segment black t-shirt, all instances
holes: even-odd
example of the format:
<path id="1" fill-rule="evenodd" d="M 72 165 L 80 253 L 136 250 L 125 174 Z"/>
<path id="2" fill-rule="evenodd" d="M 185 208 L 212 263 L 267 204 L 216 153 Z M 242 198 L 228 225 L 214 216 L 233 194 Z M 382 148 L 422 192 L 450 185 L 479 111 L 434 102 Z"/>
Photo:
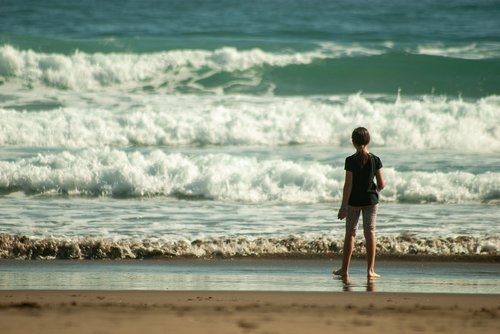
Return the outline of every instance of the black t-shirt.
<path id="1" fill-rule="evenodd" d="M 360 206 L 373 205 L 378 203 L 378 195 L 374 181 L 375 174 L 378 169 L 382 168 L 382 163 L 380 158 L 371 153 L 369 154 L 373 157 L 374 167 L 372 170 L 372 159 L 368 159 L 365 165 L 361 167 L 357 154 L 347 157 L 345 161 L 345 170 L 353 173 L 353 182 L 351 194 L 348 203 L 351 206 Z"/>

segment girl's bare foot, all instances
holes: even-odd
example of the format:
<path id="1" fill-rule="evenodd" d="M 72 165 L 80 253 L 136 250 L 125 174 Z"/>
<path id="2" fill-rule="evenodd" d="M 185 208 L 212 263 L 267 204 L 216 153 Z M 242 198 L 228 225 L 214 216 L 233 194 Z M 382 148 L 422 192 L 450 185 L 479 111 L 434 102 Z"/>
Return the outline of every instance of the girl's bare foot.
<path id="1" fill-rule="evenodd" d="M 334 275 L 339 276 L 345 277 L 348 276 L 348 273 L 343 271 L 342 269 L 337 269 L 339 270 L 333 271 L 333 273 Z"/>
<path id="2" fill-rule="evenodd" d="M 378 278 L 381 276 L 373 271 L 369 271 L 367 276 L 369 277 L 367 278 Z"/>

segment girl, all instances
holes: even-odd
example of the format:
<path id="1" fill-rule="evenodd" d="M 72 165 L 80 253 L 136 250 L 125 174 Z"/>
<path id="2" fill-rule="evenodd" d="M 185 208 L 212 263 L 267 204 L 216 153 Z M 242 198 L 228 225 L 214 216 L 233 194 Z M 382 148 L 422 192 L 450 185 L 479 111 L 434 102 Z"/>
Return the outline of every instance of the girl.
<path id="1" fill-rule="evenodd" d="M 385 187 L 382 171 L 382 163 L 380 158 L 368 152 L 367 146 L 370 141 L 370 136 L 368 130 L 362 127 L 357 127 L 352 134 L 352 142 L 356 150 L 355 154 L 346 158 L 345 163 L 345 181 L 343 191 L 342 204 L 337 217 L 342 220 L 347 217 L 346 222 L 346 228 L 343 252 L 343 259 L 342 268 L 334 272 L 335 275 L 344 276 L 348 276 L 348 271 L 353 249 L 354 242 L 360 214 L 362 211 L 364 234 L 366 242 L 367 264 L 367 274 L 369 278 L 379 277 L 374 270 L 376 247 L 375 226 L 379 200 L 378 193 Z M 376 184 L 372 181 L 376 177 Z"/>

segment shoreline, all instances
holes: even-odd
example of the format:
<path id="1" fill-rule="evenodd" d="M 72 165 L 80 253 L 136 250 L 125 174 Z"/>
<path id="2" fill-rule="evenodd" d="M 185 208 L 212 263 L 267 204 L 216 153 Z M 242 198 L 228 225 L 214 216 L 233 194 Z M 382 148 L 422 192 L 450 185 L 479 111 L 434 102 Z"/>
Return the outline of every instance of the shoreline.
<path id="1" fill-rule="evenodd" d="M 500 298 L 495 295 L 387 293 L 333 292 L 277 292 L 197 291 L 49 291 L 17 291 L 0 291 L 0 325 L 3 333 L 35 332 L 66 333 L 86 333 L 95 332 L 118 333 L 133 333 L 139 331 L 150 333 L 159 333 L 171 328 L 180 333 L 204 332 L 209 333 L 302 333 L 307 330 L 324 333 L 340 329 L 360 333 L 374 332 L 397 333 L 412 331 L 438 331 L 445 333 L 497 333 L 500 326 Z"/>
<path id="2" fill-rule="evenodd" d="M 64 260 L 44 261 L 0 260 L 0 290 L 88 290 L 195 291 L 317 291 L 325 292 L 357 291 L 436 293 L 500 294 L 500 267 L 495 263 L 488 262 L 414 261 L 392 261 L 376 260 L 376 271 L 382 277 L 372 280 L 366 280 L 366 261 L 362 259 L 353 259 L 348 279 L 341 279 L 331 273 L 341 265 L 341 258 L 315 259 L 236 258 L 226 259 L 177 259 L 172 260 L 154 259 L 142 260 Z"/>
<path id="3" fill-rule="evenodd" d="M 49 237 L 38 238 L 0 233 L 0 259 L 62 260 L 143 259 L 205 258 L 209 259 L 240 258 L 280 258 L 328 259 L 342 256 L 343 239 L 334 237 L 295 237 L 291 236 L 282 238 L 267 237 L 255 238 L 224 238 L 169 241 L 156 241 L 125 239 L 115 240 L 103 238 L 78 238 L 69 240 Z M 394 236 L 377 236 L 377 258 L 382 259 L 395 259 L 425 261 L 453 261 L 500 262 L 500 255 L 498 254 L 499 240 L 496 235 L 483 237 L 461 236 L 446 238 Z M 363 240 L 358 239 L 354 246 L 354 257 L 363 258 L 366 252 Z"/>
<path id="4" fill-rule="evenodd" d="M 0 264 L 4 261 L 39 262 L 69 262 L 116 262 L 153 261 L 176 262 L 217 261 L 243 261 L 247 260 L 252 261 L 311 260 L 330 260 L 334 261 L 342 259 L 342 253 L 325 253 L 315 254 L 298 252 L 296 253 L 286 253 L 250 255 L 211 255 L 207 256 L 179 255 L 169 256 L 165 255 L 145 257 L 140 258 L 120 257 L 82 258 L 73 258 L 43 257 L 32 258 L 18 257 L 0 257 Z M 500 263 L 500 255 L 494 254 L 460 255 L 410 254 L 377 254 L 376 261 L 401 262 L 430 262 L 477 263 Z M 366 254 L 352 254 L 352 260 L 365 260 Z"/>

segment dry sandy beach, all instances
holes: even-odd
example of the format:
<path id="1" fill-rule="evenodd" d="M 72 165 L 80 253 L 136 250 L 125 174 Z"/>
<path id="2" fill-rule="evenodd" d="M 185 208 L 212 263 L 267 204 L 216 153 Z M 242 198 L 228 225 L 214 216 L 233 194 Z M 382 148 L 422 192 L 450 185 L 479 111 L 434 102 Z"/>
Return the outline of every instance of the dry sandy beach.
<path id="1" fill-rule="evenodd" d="M 173 332 L 179 333 L 303 333 L 307 331 L 318 333 L 331 333 L 347 331 L 354 333 L 394 333 L 417 332 L 460 333 L 500 333 L 500 296 L 492 295 L 378 293 L 270 292 L 215 292 L 95 291 L 1 291 L 0 296 L 0 325 L 3 333 L 164 333 Z"/>

